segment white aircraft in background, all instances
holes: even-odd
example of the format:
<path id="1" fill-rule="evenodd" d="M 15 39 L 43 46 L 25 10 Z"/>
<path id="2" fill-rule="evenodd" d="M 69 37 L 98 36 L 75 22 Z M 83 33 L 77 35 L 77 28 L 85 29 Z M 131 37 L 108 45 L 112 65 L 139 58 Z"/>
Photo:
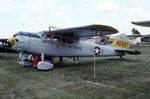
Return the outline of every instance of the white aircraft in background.
<path id="1" fill-rule="evenodd" d="M 35 55 L 41 55 L 42 61 L 38 62 L 37 68 L 41 70 L 48 70 L 52 68 L 53 68 L 53 64 L 45 61 L 45 60 L 44 56 L 51 57 L 77 57 L 88 57 L 97 56 L 95 57 L 104 56 L 120 56 L 121 60 L 125 54 L 138 55 L 140 54 L 140 52 L 136 50 L 129 49 L 129 45 L 127 37 L 125 35 L 121 35 L 116 38 L 116 41 L 109 45 L 103 45 L 93 44 L 86 42 L 80 40 L 84 38 L 89 38 L 102 35 L 108 35 L 113 34 L 118 32 L 118 30 L 114 28 L 109 26 L 103 25 L 94 24 L 94 25 L 83 26 L 79 27 L 69 28 L 54 30 L 44 31 L 35 33 L 23 32 L 16 33 L 12 38 L 8 39 L 8 40 L 12 45 L 13 48 L 18 51 Z"/>
<path id="2" fill-rule="evenodd" d="M 138 46 L 139 45 L 142 43 L 141 40 L 143 36 L 144 35 L 134 34 L 132 35 L 127 35 L 129 42 L 130 45 Z"/>

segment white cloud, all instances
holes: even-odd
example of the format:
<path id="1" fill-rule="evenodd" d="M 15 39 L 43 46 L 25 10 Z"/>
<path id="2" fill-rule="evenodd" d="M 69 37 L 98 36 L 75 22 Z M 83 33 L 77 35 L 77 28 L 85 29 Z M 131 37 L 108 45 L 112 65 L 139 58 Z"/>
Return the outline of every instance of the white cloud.
<path id="1" fill-rule="evenodd" d="M 136 0 L 123 0 L 125 1 L 117 0 L 83 0 L 79 1 L 73 0 L 42 0 L 2 0 L 0 4 L 0 27 L 4 27 L 0 30 L 1 34 L 0 37 L 5 37 L 7 34 L 8 38 L 16 32 L 21 31 L 36 31 L 47 30 L 50 25 L 51 25 L 62 28 L 69 27 L 84 25 L 93 24 L 98 23 L 96 24 L 101 24 L 110 25 L 122 31 L 128 31 L 128 35 L 133 27 L 137 27 L 136 26 L 131 24 L 131 21 L 145 20 L 149 20 L 150 12 L 149 14 L 150 8 L 150 0 L 140 0 L 142 1 Z M 146 30 L 150 31 L 149 28 L 144 28 L 143 31 L 147 31 Z"/>
<path id="2" fill-rule="evenodd" d="M 100 9 L 109 10 L 119 10 L 120 8 L 120 6 L 116 3 L 111 0 L 99 0 L 99 7 Z"/>
<path id="3" fill-rule="evenodd" d="M 127 8 L 123 8 L 124 13 L 125 13 L 129 16 L 127 17 L 133 20 L 147 20 L 148 19 L 150 15 L 149 10 L 145 9 L 143 8 L 145 7 L 140 6 L 142 7 L 138 6 L 140 7 Z"/>
<path id="4" fill-rule="evenodd" d="M 109 14 L 113 17 L 118 17 L 118 14 L 114 12 L 112 12 Z"/>

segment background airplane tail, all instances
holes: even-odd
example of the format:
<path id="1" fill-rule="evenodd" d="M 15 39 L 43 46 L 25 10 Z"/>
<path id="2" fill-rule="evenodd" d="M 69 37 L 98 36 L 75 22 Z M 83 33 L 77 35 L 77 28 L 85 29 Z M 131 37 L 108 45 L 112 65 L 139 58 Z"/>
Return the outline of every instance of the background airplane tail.
<path id="1" fill-rule="evenodd" d="M 125 48 L 130 48 L 129 41 L 128 42 L 128 38 L 125 34 L 121 34 L 115 38 L 115 41 L 110 45 L 112 45 Z"/>

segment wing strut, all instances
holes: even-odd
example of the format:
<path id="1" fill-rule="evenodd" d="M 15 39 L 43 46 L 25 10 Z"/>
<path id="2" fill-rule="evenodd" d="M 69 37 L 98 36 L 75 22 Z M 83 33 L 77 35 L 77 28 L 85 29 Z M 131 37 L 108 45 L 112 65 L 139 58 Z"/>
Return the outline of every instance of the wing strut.
<path id="1" fill-rule="evenodd" d="M 93 70 L 93 74 L 94 80 L 96 78 L 96 74 L 95 61 L 95 52 L 94 55 L 94 61 Z M 95 34 L 98 33 L 96 32 L 98 31 L 94 32 L 94 37 L 97 36 Z M 95 42 L 95 37 L 94 40 Z"/>
<path id="2" fill-rule="evenodd" d="M 53 41 L 53 36 L 51 30 L 51 28 L 53 27 L 49 26 L 49 33 Z"/>

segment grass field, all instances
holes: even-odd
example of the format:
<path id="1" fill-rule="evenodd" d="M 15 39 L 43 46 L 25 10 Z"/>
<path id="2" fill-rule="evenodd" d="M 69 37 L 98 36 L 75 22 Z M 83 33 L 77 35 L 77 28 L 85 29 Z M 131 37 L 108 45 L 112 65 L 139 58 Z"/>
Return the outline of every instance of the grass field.
<path id="1" fill-rule="evenodd" d="M 138 47 L 132 47 L 142 52 L 142 54 L 138 56 L 134 56 L 128 55 L 124 56 L 125 60 L 122 60 L 118 57 L 100 57 L 96 58 L 96 79 L 93 78 L 93 57 L 84 58 L 80 58 L 79 64 L 69 64 L 66 58 L 64 64 L 60 64 L 56 61 L 54 69 L 46 72 L 39 71 L 34 67 L 23 67 L 17 64 L 17 60 L 18 54 L 7 53 L 5 58 L 5 53 L 0 53 L 0 56 L 4 56 L 0 61 L 0 99 L 26 99 L 30 98 L 35 99 L 146 99 L 150 98 L 150 44 L 144 44 Z"/>

